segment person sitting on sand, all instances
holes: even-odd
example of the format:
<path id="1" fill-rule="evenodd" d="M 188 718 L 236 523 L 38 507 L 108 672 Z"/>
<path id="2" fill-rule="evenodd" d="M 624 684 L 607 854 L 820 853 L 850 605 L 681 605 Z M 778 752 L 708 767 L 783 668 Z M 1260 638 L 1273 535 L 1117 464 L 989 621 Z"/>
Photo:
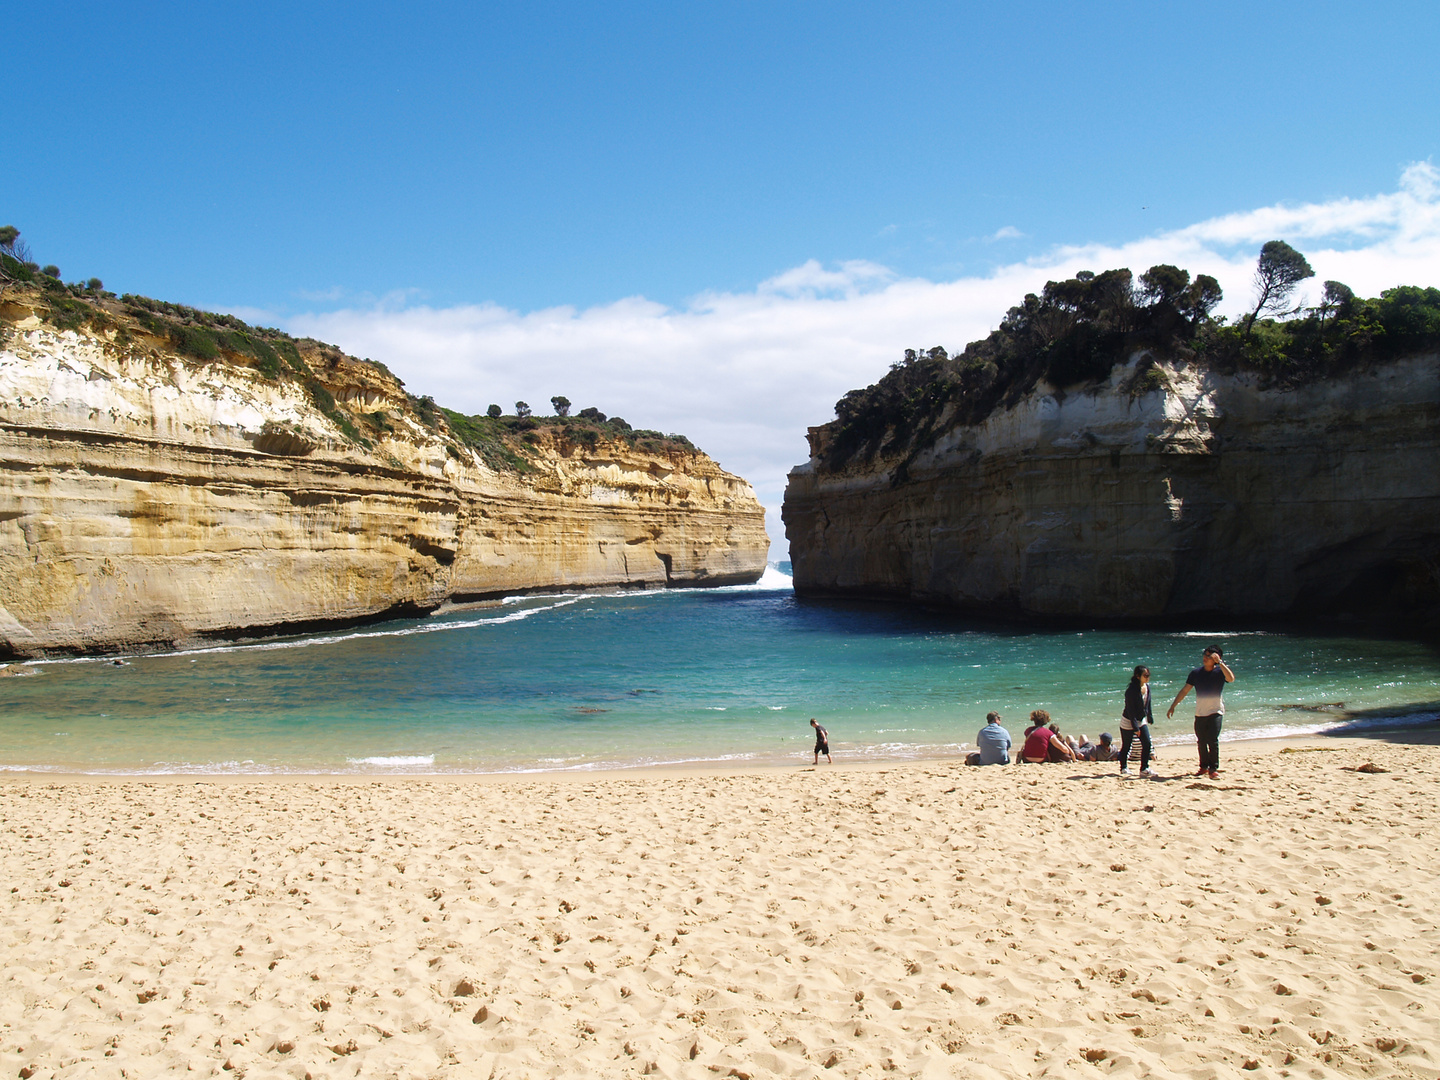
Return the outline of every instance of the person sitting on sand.
<path id="1" fill-rule="evenodd" d="M 1030 763 L 1041 763 L 1049 761 L 1075 761 L 1075 753 L 1060 737 L 1057 725 L 1045 710 L 1036 710 L 1030 715 L 1033 725 L 1028 731 L 1021 753 L 1023 760 Z"/>
<path id="2" fill-rule="evenodd" d="M 828 744 L 828 732 L 823 726 L 819 725 L 816 719 L 811 718 L 809 722 L 810 726 L 815 729 L 816 741 L 814 751 L 814 764 L 818 765 L 818 759 L 821 753 L 825 754 L 828 763 L 833 763 Z"/>
<path id="3" fill-rule="evenodd" d="M 1109 732 L 1100 734 L 1098 743 L 1091 743 L 1085 748 L 1084 759 L 1090 761 L 1098 761 L 1107 762 L 1115 759 L 1116 753 L 1112 736 Z"/>
<path id="4" fill-rule="evenodd" d="M 1012 741 L 1010 734 L 1001 724 L 999 714 L 993 711 L 987 714 L 987 725 L 978 732 L 976 739 L 978 752 L 969 754 L 966 764 L 977 765 L 1009 764 Z"/>
<path id="5" fill-rule="evenodd" d="M 1059 740 L 1061 746 L 1057 747 L 1053 741 L 1048 751 L 1048 761 L 1053 762 L 1073 761 L 1078 760 L 1075 740 L 1070 736 L 1062 733 L 1058 722 L 1051 720 L 1048 726 L 1053 735 Z"/>

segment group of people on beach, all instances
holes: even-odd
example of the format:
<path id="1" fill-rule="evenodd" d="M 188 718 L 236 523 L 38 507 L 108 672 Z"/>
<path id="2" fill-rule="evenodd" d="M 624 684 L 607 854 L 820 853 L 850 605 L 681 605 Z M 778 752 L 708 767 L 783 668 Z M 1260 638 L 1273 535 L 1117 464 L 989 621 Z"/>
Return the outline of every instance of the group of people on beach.
<path id="1" fill-rule="evenodd" d="M 1140 748 L 1140 777 L 1159 778 L 1151 766 L 1155 755 L 1150 734 L 1154 719 L 1148 666 L 1135 666 L 1132 678 L 1126 689 L 1120 721 L 1121 747 L 1116 751 L 1111 733 L 1102 733 L 1094 744 L 1083 733 L 1078 741 L 1060 731 L 1060 726 L 1045 710 L 1034 710 L 1015 759 L 1017 763 L 1118 760 L 1122 779 L 1131 777 L 1130 763 L 1136 742 Z M 1208 646 L 1203 653 L 1201 666 L 1192 670 L 1167 711 L 1168 718 L 1193 689 L 1196 695 L 1194 728 L 1200 765 L 1196 775 L 1219 779 L 1219 738 L 1224 718 L 1223 690 L 1235 677 L 1218 646 Z M 967 757 L 969 765 L 1010 764 L 1013 741 L 998 713 L 991 711 L 976 738 L 978 750 Z"/>
<path id="2" fill-rule="evenodd" d="M 1014 759 L 1017 763 L 1071 762 L 1080 761 L 1101 762 L 1118 761 L 1120 778 L 1131 778 L 1130 764 L 1136 743 L 1140 746 L 1139 776 L 1156 780 L 1160 776 L 1151 766 L 1156 757 L 1151 732 L 1154 720 L 1150 683 L 1151 671 L 1146 665 L 1137 665 L 1125 693 L 1120 719 L 1121 745 L 1117 750 L 1110 732 L 1101 733 L 1096 743 L 1083 734 L 1077 739 L 1061 732 L 1060 725 L 1043 709 L 1033 711 Z M 1224 660 L 1222 648 L 1213 645 L 1204 648 L 1201 666 L 1192 670 L 1166 713 L 1168 719 L 1192 689 L 1196 693 L 1194 726 L 1199 758 L 1197 777 L 1219 778 L 1219 741 L 1224 715 L 1223 690 L 1236 676 Z M 967 764 L 979 766 L 1010 763 L 1015 743 L 997 711 L 988 712 L 986 725 L 976 735 L 977 750 L 967 755 Z M 814 764 L 823 753 L 831 763 L 828 731 L 813 718 L 808 721 L 815 733 Z"/>

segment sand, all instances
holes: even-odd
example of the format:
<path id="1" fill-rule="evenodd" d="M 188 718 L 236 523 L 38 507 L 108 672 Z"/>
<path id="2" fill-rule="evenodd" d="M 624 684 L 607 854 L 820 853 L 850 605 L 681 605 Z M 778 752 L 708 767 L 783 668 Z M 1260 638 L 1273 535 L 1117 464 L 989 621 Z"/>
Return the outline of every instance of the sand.
<path id="1" fill-rule="evenodd" d="M 1111 765 L 970 769 L 956 762 L 567 779 L 181 782 L 12 780 L 1 784 L 0 1076 L 550 1077 L 555 1076 L 1369 1076 L 1440 1076 L 1440 747 L 1355 740 L 1294 747 L 1226 745 L 1222 780 L 1118 781 Z M 1171 748 L 1159 765 L 1170 774 L 1192 761 Z"/>

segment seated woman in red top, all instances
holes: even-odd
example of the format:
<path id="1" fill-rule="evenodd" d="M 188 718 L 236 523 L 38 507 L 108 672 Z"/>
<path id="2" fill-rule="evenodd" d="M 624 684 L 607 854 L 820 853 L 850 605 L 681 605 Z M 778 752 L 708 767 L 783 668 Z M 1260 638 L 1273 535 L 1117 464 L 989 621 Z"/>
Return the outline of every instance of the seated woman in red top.
<path id="1" fill-rule="evenodd" d="M 1031 713 L 1031 721 L 1034 726 L 1027 730 L 1024 744 L 1020 756 L 1025 762 L 1038 763 L 1049 761 L 1073 761 L 1076 753 L 1058 736 L 1058 727 L 1044 710 L 1037 710 Z"/>

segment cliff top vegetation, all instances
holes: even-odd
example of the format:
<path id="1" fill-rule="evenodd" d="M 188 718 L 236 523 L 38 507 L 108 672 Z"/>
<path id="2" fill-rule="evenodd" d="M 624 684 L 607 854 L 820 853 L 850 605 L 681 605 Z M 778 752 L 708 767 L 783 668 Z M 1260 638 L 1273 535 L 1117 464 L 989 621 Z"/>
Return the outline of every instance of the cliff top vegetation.
<path id="1" fill-rule="evenodd" d="M 239 318 L 131 294 L 107 292 L 100 278 L 66 284 L 57 267 L 38 265 L 15 227 L 0 225 L 0 346 L 16 322 L 33 314 L 57 330 L 87 330 L 120 346 L 163 347 L 196 362 L 249 367 L 268 380 L 290 380 L 303 386 L 313 405 L 331 420 L 350 441 L 371 449 L 403 414 L 446 440 L 454 457 L 462 446 L 475 449 L 492 468 L 528 473 L 540 448 L 546 444 L 563 454 L 595 450 L 603 443 L 616 442 L 661 455 L 689 455 L 699 452 L 686 436 L 634 428 L 621 417 L 608 417 L 597 408 L 584 408 L 572 417 L 570 400 L 558 395 L 551 399 L 556 415 L 535 417 L 527 403 L 517 401 L 513 415 L 492 404 L 484 415 L 470 416 L 438 406 L 431 397 L 411 395 L 382 362 L 350 356 L 336 346 L 308 338 L 296 338 L 278 329 L 251 326 Z M 345 391 L 359 382 L 382 385 L 399 408 L 368 411 L 353 406 Z"/>
<path id="2" fill-rule="evenodd" d="M 1079 273 L 1066 281 L 1052 281 L 1007 312 L 998 329 L 954 355 L 938 346 L 924 351 L 909 349 L 876 384 L 847 393 L 835 406 L 836 419 L 827 425 L 821 467 L 834 471 L 878 455 L 904 457 L 905 463 L 934 442 L 945 426 L 977 423 L 996 410 L 1014 405 L 1042 381 L 1063 390 L 1107 381 L 1115 364 L 1140 351 L 1148 354 L 1127 387 L 1133 395 L 1165 388 L 1156 360 L 1183 360 L 1216 370 L 1254 372 L 1269 386 L 1292 387 L 1410 353 L 1440 349 L 1440 289 L 1403 286 L 1387 290 L 1375 299 L 1361 299 L 1340 282 L 1326 281 L 1316 307 L 1289 306 L 1297 284 L 1314 274 L 1304 256 L 1280 240 L 1265 244 L 1256 268 L 1254 308 L 1233 324 L 1211 314 L 1223 295 L 1216 279 L 1164 264 L 1152 267 L 1136 279 L 1128 268 Z"/>

